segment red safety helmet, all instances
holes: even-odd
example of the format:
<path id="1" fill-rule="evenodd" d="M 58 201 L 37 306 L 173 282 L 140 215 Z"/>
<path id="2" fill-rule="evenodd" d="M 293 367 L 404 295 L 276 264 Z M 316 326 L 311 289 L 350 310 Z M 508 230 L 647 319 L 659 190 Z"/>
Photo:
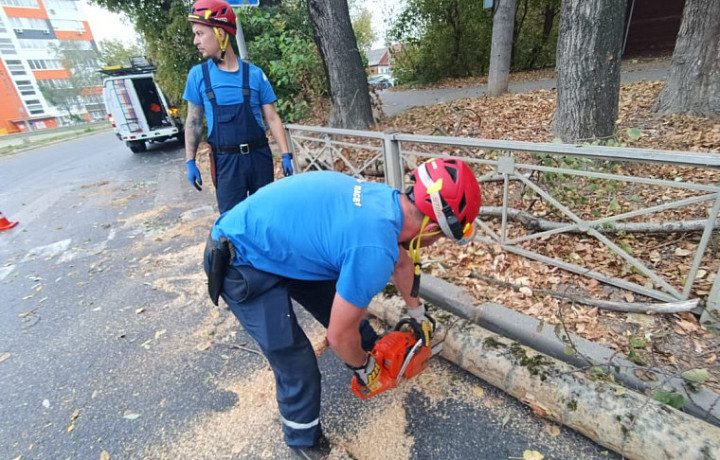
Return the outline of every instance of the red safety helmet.
<path id="1" fill-rule="evenodd" d="M 236 21 L 236 16 L 231 6 L 226 1 L 220 0 L 198 0 L 193 5 L 188 16 L 188 21 L 223 29 L 229 34 L 234 36 L 237 30 Z"/>
<path id="2" fill-rule="evenodd" d="M 415 183 L 408 194 L 420 211 L 438 224 L 445 235 L 461 244 L 467 243 L 475 235 L 475 229 L 473 223 L 479 212 L 481 204 L 481 190 L 473 172 L 464 161 L 450 159 L 432 159 L 422 164 L 412 173 Z"/>

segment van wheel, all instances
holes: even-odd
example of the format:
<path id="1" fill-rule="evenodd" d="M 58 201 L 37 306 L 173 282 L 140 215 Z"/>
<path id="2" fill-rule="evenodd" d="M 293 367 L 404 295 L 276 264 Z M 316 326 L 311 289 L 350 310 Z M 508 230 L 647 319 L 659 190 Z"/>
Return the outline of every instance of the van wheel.
<path id="1" fill-rule="evenodd" d="M 177 140 L 182 144 L 184 144 L 185 138 L 185 136 L 184 129 L 177 134 Z"/>
<path id="2" fill-rule="evenodd" d="M 128 142 L 128 146 L 133 153 L 138 153 L 146 151 L 146 145 L 144 141 L 135 141 L 131 142 Z"/>

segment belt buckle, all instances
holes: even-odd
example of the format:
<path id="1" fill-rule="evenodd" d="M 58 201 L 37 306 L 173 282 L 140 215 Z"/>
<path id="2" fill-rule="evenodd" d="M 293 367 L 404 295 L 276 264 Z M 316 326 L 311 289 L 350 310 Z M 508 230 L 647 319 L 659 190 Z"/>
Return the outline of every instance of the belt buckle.
<path id="1" fill-rule="evenodd" d="M 240 153 L 243 154 L 249 154 L 250 152 L 250 148 L 249 144 L 241 144 L 239 145 Z"/>

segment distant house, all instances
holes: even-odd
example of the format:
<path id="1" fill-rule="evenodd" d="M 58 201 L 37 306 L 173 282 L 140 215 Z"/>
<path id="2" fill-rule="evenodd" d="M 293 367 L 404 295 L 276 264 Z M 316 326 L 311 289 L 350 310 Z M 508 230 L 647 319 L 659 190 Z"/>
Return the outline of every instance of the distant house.
<path id="1" fill-rule="evenodd" d="M 392 60 L 388 48 L 382 48 L 366 51 L 366 55 L 368 62 L 366 69 L 368 75 L 377 75 L 381 74 L 388 75 L 392 74 Z"/>

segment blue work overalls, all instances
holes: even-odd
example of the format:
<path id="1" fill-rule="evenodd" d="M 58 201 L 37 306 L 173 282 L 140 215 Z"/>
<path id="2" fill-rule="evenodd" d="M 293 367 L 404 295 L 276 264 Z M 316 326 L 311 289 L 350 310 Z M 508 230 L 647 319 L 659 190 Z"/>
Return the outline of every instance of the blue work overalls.
<path id="1" fill-rule="evenodd" d="M 321 379 L 316 356 L 309 340 L 298 323 L 290 299 L 297 301 L 319 322 L 327 329 L 335 293 L 336 280 L 310 281 L 289 279 L 258 270 L 250 266 L 235 266 L 231 262 L 226 275 L 221 296 L 247 332 L 256 341 L 272 367 L 276 380 L 277 399 L 286 443 L 293 447 L 308 447 L 315 444 L 322 432 L 320 423 Z M 363 350 L 370 351 L 379 337 L 366 319 L 359 324 Z M 211 248 L 218 243 L 210 239 L 206 248 L 204 262 L 205 272 L 209 274 L 211 263 Z"/>
<path id="2" fill-rule="evenodd" d="M 243 102 L 239 104 L 221 105 L 217 103 L 213 89 L 207 62 L 203 62 L 202 68 L 206 95 L 212 106 L 213 116 L 212 132 L 209 142 L 213 149 L 213 182 L 216 186 L 216 193 L 220 214 L 227 211 L 263 186 L 273 181 L 274 176 L 272 155 L 264 129 L 257 122 L 250 105 L 249 66 L 247 62 L 242 62 L 242 82 Z"/>

